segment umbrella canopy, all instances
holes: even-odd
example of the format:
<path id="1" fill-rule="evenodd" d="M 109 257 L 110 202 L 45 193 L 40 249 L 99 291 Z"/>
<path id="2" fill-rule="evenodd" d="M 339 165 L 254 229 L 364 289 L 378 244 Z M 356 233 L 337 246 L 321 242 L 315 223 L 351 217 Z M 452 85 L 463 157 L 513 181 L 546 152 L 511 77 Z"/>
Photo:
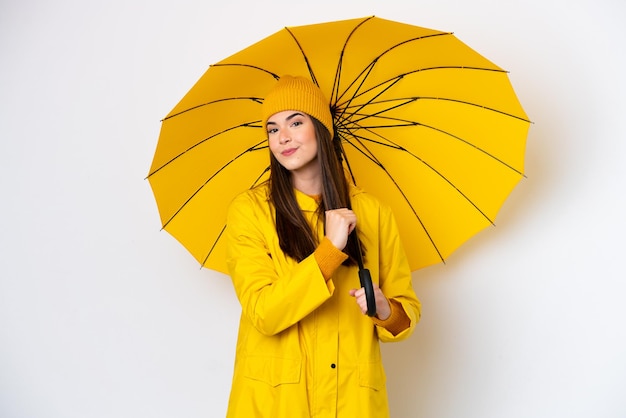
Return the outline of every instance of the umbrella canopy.
<path id="1" fill-rule="evenodd" d="M 285 28 L 210 67 L 164 120 L 148 178 L 157 202 L 163 228 L 183 244 L 202 266 L 227 274 L 223 234 L 228 205 L 235 195 L 268 179 L 269 153 L 265 128 L 260 125 L 262 99 L 282 75 L 305 76 L 318 84 L 329 100 L 337 133 L 341 138 L 344 166 L 351 181 L 391 206 L 401 230 L 402 238 L 412 271 L 442 261 L 470 237 L 493 223 L 498 210 L 523 175 L 526 136 L 530 123 L 512 88 L 508 73 L 463 43 L 454 34 L 372 17 Z"/>

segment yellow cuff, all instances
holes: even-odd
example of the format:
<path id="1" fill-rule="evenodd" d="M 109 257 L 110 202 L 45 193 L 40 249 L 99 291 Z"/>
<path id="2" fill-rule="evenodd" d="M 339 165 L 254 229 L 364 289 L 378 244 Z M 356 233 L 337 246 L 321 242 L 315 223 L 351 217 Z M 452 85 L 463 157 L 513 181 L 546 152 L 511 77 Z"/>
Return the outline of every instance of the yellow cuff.
<path id="1" fill-rule="evenodd" d="M 335 270 L 348 258 L 347 254 L 336 248 L 328 238 L 324 237 L 319 245 L 314 252 L 314 255 L 318 265 L 326 281 L 330 279 Z"/>
<path id="2" fill-rule="evenodd" d="M 401 332 L 409 328 L 410 324 L 410 319 L 404 310 L 400 302 L 393 300 L 389 300 L 391 311 L 390 317 L 385 320 L 381 320 L 376 317 L 371 317 L 375 325 L 383 327 L 395 336 Z"/>

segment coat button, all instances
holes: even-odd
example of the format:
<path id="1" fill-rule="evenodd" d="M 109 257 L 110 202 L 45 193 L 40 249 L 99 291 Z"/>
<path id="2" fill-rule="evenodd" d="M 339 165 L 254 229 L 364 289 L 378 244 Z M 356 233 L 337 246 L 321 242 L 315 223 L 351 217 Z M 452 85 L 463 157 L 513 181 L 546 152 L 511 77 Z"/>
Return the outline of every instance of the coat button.
<path id="1" fill-rule="evenodd" d="M 333 369 L 337 368 L 336 367 L 336 364 L 334 363 L 332 363 L 330 367 Z"/>

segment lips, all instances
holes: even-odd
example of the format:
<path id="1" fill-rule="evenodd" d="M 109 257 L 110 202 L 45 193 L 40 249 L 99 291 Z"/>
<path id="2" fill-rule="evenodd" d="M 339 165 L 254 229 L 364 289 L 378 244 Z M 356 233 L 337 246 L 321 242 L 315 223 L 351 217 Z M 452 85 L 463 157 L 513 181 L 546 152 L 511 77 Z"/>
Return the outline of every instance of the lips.
<path id="1" fill-rule="evenodd" d="M 291 148 L 283 151 L 280 153 L 284 156 L 290 156 L 296 152 L 297 150 L 297 148 Z"/>

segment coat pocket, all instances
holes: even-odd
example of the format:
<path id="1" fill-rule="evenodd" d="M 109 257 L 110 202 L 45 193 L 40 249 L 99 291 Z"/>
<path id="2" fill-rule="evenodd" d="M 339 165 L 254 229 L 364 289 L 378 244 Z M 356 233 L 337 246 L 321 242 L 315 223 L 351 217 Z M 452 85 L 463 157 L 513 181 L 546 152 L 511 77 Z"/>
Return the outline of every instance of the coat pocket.
<path id="1" fill-rule="evenodd" d="M 368 387 L 377 391 L 381 390 L 385 388 L 386 380 L 386 375 L 384 371 L 383 365 L 381 361 L 369 363 L 363 363 L 359 364 L 359 385 L 363 387 Z"/>
<path id="2" fill-rule="evenodd" d="M 274 387 L 276 387 L 282 384 L 296 383 L 300 382 L 301 360 L 288 359 L 268 356 L 248 356 L 245 361 L 244 370 L 244 376 L 250 379 L 264 382 Z"/>

